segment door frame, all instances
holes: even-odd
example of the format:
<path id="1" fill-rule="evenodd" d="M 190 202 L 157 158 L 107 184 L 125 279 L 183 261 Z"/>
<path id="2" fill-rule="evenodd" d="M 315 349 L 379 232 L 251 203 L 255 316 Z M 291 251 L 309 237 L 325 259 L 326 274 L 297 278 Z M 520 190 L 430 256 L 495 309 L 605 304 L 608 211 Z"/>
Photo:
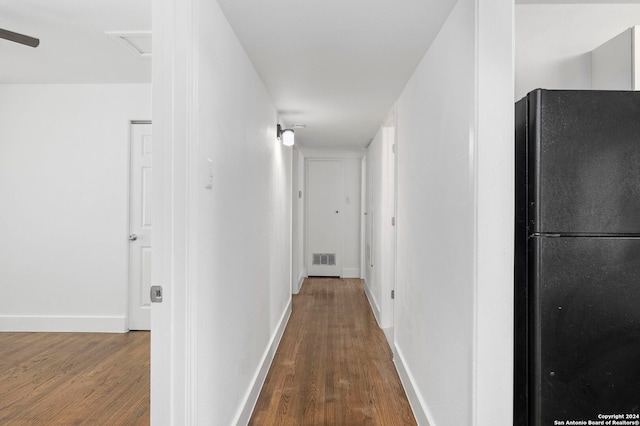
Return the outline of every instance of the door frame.
<path id="1" fill-rule="evenodd" d="M 383 170 L 382 189 L 383 199 L 382 205 L 384 210 L 383 215 L 383 229 L 381 253 L 382 263 L 382 280 L 381 284 L 383 294 L 382 303 L 384 330 L 391 347 L 395 354 L 394 329 L 396 320 L 395 315 L 395 298 L 391 298 L 391 292 L 395 292 L 397 277 L 397 231 L 398 227 L 397 218 L 397 155 L 398 139 L 396 106 L 394 105 L 382 129 L 383 133 L 382 147 L 383 151 Z M 388 169 L 393 166 L 393 171 Z"/>
<path id="2" fill-rule="evenodd" d="M 380 247 L 382 300 L 381 304 L 382 324 L 389 343 L 394 349 L 395 299 L 391 299 L 391 292 L 396 290 L 397 270 L 397 175 L 397 142 L 398 138 L 397 125 L 397 108 L 395 103 L 387 116 L 381 129 L 382 133 L 382 187 L 380 191 L 382 198 L 381 207 L 382 222 L 381 237 L 382 247 Z"/>
<path id="3" fill-rule="evenodd" d="M 198 100 L 199 2 L 195 0 L 152 0 L 153 61 L 152 65 L 153 125 L 152 131 L 154 136 L 153 171 L 154 232 L 152 242 L 155 251 L 152 260 L 152 284 L 163 286 L 163 303 L 151 303 L 151 425 L 197 425 L 197 287 L 198 231 L 197 227 L 198 203 L 197 191 L 198 173 Z"/>
<path id="4" fill-rule="evenodd" d="M 128 172 L 127 189 L 127 206 L 128 218 L 127 222 L 129 233 L 131 230 L 131 220 L 132 198 L 132 159 L 133 137 L 133 126 L 137 124 L 152 125 L 152 120 L 130 120 L 129 125 L 129 138 L 128 161 L 129 168 Z M 131 260 L 131 244 L 127 244 L 127 249 L 127 274 L 128 281 L 127 281 L 126 304 L 126 320 L 125 324 L 127 330 L 130 330 L 131 304 L 131 292 L 132 280 L 131 273 L 132 269 Z"/>

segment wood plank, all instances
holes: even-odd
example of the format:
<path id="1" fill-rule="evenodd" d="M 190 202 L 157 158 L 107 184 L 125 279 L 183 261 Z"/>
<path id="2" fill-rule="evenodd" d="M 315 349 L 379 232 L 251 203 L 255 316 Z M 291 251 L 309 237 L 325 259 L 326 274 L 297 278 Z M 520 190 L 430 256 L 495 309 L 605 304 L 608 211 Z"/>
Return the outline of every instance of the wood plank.
<path id="1" fill-rule="evenodd" d="M 364 292 L 362 279 L 311 278 L 306 280 L 299 295 L 293 295 L 293 310 L 249 424 L 258 425 L 416 425 L 415 419 L 392 361 L 390 348 L 372 313 Z"/>
<path id="2" fill-rule="evenodd" d="M 150 339 L 149 332 L 131 332 L 124 334 L 82 333 L 0 333 L 0 425 L 40 424 L 68 425 L 149 425 L 149 377 Z"/>

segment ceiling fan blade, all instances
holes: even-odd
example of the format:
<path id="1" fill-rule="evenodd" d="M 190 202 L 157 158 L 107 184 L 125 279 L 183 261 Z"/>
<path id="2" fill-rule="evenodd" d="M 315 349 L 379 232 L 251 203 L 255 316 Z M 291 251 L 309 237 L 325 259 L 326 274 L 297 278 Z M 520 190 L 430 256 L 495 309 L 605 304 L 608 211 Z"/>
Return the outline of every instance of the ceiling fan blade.
<path id="1" fill-rule="evenodd" d="M 39 45 L 40 41 L 39 39 L 21 34 L 2 29 L 0 29 L 0 38 L 1 38 L 18 43 L 33 47 L 35 48 Z"/>

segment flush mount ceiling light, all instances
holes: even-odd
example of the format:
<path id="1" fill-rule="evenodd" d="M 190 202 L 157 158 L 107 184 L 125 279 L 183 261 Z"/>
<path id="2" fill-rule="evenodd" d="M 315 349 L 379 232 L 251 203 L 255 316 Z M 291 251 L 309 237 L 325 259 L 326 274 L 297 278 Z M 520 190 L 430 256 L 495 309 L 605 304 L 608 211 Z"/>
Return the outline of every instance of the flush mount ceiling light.
<path id="1" fill-rule="evenodd" d="M 283 145 L 288 146 L 293 146 L 294 144 L 294 130 L 292 129 L 282 129 L 281 125 L 277 123 L 277 139 L 281 141 L 282 141 Z"/>
<path id="2" fill-rule="evenodd" d="M 106 32 L 107 35 L 131 52 L 140 57 L 145 58 L 151 58 L 152 54 L 151 52 L 152 44 L 152 36 L 150 31 L 131 31 L 127 32 Z"/>

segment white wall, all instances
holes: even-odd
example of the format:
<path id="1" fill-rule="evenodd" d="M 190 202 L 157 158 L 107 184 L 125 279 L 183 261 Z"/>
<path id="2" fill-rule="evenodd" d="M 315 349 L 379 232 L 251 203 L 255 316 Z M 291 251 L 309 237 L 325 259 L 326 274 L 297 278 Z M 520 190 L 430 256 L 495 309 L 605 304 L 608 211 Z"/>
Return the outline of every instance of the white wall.
<path id="1" fill-rule="evenodd" d="M 508 0 L 460 0 L 405 88 L 398 102 L 397 179 L 397 275 L 395 309 L 395 361 L 420 425 L 511 425 L 512 358 L 513 184 L 512 159 L 513 147 L 512 58 L 512 3 Z"/>
<path id="2" fill-rule="evenodd" d="M 276 140 L 277 113 L 268 93 L 216 2 L 200 1 L 197 15 L 199 19 L 198 53 L 198 143 L 199 167 L 208 158 L 213 159 L 213 190 L 204 189 L 203 181 L 196 183 L 198 244 L 197 296 L 197 424 L 226 425 L 246 423 L 253 407 L 271 360 L 272 353 L 287 320 L 291 302 L 292 149 L 284 146 Z"/>
<path id="3" fill-rule="evenodd" d="M 0 331 L 99 331 L 122 332 L 126 330 L 128 269 L 128 190 L 130 121 L 151 119 L 151 86 L 147 84 L 81 85 L 0 85 L 0 220 Z"/>
<path id="4" fill-rule="evenodd" d="M 346 278 L 360 278 L 361 274 L 360 267 L 360 244 L 361 240 L 360 236 L 361 228 L 361 158 L 342 158 L 343 168 L 343 179 L 344 197 L 342 209 L 344 213 L 342 216 L 342 237 L 343 241 L 342 248 L 343 255 L 342 260 L 342 276 Z"/>
<path id="5" fill-rule="evenodd" d="M 591 53 L 591 83 L 592 89 L 599 90 L 634 90 L 634 63 L 635 27 L 632 27 L 619 34 L 615 37 L 596 48 Z"/>
<path id="6" fill-rule="evenodd" d="M 474 27 L 474 9 L 469 1 L 460 0 L 398 100 L 398 272 L 395 334 L 397 351 L 413 377 L 417 391 L 421 395 L 429 425 L 471 425 L 472 384 L 474 264 L 475 231 L 474 226 L 474 177 L 470 162 L 473 154 L 468 135 L 474 121 L 474 34 L 467 29 Z"/>
<path id="7" fill-rule="evenodd" d="M 555 89 L 591 89 L 591 51 L 627 29 L 640 23 L 640 4 L 520 4 L 515 6 L 515 100 L 519 99 L 535 88 Z"/>
<path id="8" fill-rule="evenodd" d="M 342 222 L 342 278 L 360 278 L 361 274 L 360 266 L 361 260 L 360 252 L 361 238 L 361 159 L 365 153 L 359 150 L 352 151 L 346 150 L 300 148 L 305 159 L 338 159 L 342 161 L 344 198 L 342 204 L 341 216 Z M 305 260 L 309 257 L 305 254 Z"/>

